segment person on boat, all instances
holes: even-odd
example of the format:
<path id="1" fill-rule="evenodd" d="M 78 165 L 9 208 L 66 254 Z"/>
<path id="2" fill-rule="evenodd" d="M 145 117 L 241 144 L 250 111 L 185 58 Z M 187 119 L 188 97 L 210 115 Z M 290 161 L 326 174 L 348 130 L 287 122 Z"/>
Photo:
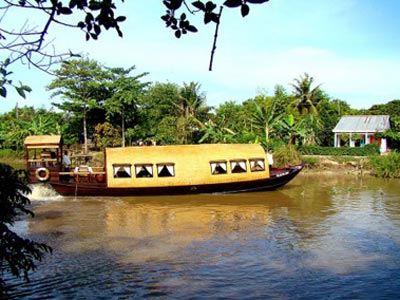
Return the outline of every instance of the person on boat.
<path id="1" fill-rule="evenodd" d="M 64 172 L 68 172 L 70 171 L 71 161 L 69 156 L 68 155 L 68 151 L 66 150 L 64 151 L 63 160 L 63 170 Z"/>
<path id="2" fill-rule="evenodd" d="M 273 150 L 271 149 L 269 149 L 267 155 L 267 161 L 269 166 L 269 170 L 270 172 L 272 171 L 273 161 Z"/>
<path id="3" fill-rule="evenodd" d="M 71 161 L 70 157 L 68 155 L 68 151 L 66 150 L 64 150 L 63 159 L 62 157 L 63 172 L 68 172 L 70 171 Z M 63 175 L 65 176 L 60 176 L 61 181 L 69 181 L 70 177 L 69 175 Z"/>

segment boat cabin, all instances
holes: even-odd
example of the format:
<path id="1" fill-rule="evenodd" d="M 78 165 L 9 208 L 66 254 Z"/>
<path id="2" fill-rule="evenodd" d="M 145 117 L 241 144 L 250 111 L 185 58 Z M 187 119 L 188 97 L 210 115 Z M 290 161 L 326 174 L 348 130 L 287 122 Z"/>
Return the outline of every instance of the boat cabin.
<path id="1" fill-rule="evenodd" d="M 126 187 L 130 186 L 141 187 L 153 187 L 213 184 L 255 180 L 269 177 L 269 170 L 265 166 L 265 151 L 260 145 L 252 144 L 201 144 L 197 145 L 152 146 L 117 148 L 106 148 L 106 155 L 107 182 L 109 187 Z"/>
<path id="2" fill-rule="evenodd" d="M 50 176 L 53 176 L 53 179 L 58 179 L 58 174 L 61 170 L 62 164 L 63 141 L 61 136 L 57 135 L 52 136 L 50 135 L 42 135 L 38 136 L 27 136 L 24 143 L 25 145 L 25 154 L 26 168 L 33 182 L 40 181 L 46 181 L 50 179 Z"/>

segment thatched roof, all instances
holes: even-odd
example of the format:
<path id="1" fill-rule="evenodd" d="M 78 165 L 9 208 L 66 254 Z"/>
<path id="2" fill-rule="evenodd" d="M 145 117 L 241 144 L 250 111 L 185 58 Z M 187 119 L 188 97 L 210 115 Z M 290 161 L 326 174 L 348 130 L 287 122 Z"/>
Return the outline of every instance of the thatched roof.
<path id="1" fill-rule="evenodd" d="M 26 137 L 24 144 L 25 144 L 25 147 L 29 149 L 34 148 L 58 148 L 62 143 L 62 137 L 59 135 L 37 135 L 33 136 L 30 136 Z"/>

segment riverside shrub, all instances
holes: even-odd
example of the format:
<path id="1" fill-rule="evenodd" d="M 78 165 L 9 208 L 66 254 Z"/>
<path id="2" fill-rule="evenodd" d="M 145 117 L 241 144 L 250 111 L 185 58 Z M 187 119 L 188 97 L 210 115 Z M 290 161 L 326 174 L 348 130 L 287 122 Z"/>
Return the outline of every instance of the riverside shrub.
<path id="1" fill-rule="evenodd" d="M 306 155 L 318 155 L 341 156 L 369 156 L 379 154 L 379 146 L 376 144 L 369 144 L 362 147 L 325 147 L 314 145 L 310 145 L 308 146 L 304 145 L 298 146 L 298 150 L 301 154 Z"/>
<path id="2" fill-rule="evenodd" d="M 392 152 L 387 155 L 381 156 L 375 156 L 369 157 L 368 164 L 370 169 L 374 172 L 376 176 L 386 178 L 400 178 L 400 153 L 396 152 Z"/>

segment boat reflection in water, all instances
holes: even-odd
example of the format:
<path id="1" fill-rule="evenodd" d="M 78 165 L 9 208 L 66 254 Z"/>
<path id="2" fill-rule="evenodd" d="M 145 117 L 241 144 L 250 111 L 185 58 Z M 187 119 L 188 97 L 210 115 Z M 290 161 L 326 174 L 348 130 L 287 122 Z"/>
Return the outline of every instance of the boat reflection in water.
<path id="1" fill-rule="evenodd" d="M 114 251 L 121 246 L 120 250 L 128 261 L 145 260 L 153 258 L 166 259 L 177 254 L 179 250 L 183 249 L 193 243 L 208 241 L 217 238 L 231 240 L 236 235 L 245 231 L 251 233 L 256 228 L 267 225 L 269 210 L 267 206 L 262 204 L 245 204 L 233 201 L 230 196 L 226 201 L 213 202 L 195 201 L 190 205 L 175 203 L 161 204 L 147 201 L 142 203 L 131 201 L 109 206 L 106 212 L 106 234 L 110 239 L 110 246 Z M 128 248 L 126 244 L 126 239 L 130 240 Z"/>

